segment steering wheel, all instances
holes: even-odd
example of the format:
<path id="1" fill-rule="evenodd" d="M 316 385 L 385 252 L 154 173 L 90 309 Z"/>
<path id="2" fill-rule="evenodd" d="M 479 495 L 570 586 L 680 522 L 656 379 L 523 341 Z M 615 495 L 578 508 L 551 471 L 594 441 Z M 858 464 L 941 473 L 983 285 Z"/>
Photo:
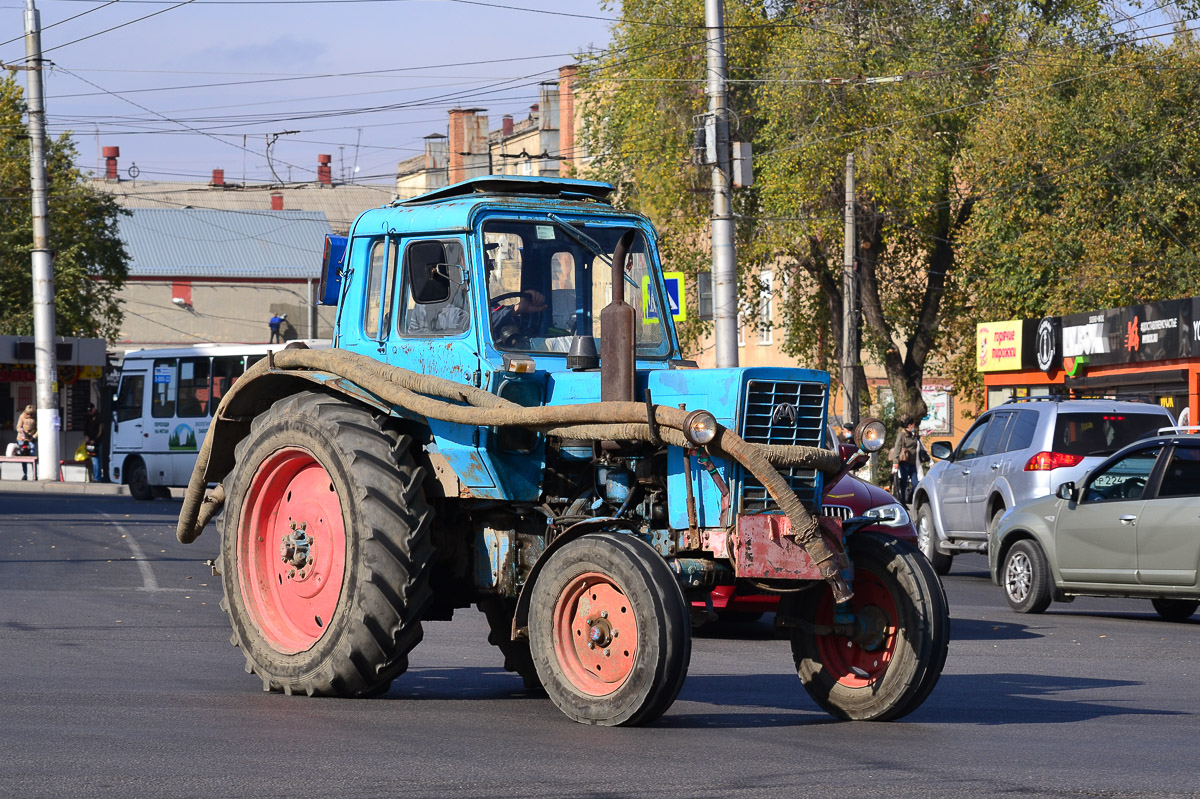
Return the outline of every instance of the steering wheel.
<path id="1" fill-rule="evenodd" d="M 1147 483 L 1147 479 L 1140 477 L 1133 477 L 1123 482 L 1120 488 L 1119 495 L 1123 498 L 1137 498 L 1141 496 Z"/>
<path id="2" fill-rule="evenodd" d="M 549 306 L 541 310 L 524 314 L 518 314 L 514 306 L 511 310 L 511 320 L 504 323 L 493 329 L 493 340 L 497 346 L 505 348 L 522 349 L 527 346 L 528 331 L 541 329 L 543 317 Z M 492 306 L 508 300 L 529 298 L 528 294 L 529 290 L 503 293 L 490 298 L 489 302 Z"/>

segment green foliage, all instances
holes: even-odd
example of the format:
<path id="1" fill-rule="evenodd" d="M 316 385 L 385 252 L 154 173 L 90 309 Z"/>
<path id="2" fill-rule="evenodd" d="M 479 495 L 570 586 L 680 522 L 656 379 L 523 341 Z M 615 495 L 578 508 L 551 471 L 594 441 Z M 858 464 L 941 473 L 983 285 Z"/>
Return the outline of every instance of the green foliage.
<path id="1" fill-rule="evenodd" d="M 754 142 L 756 187 L 734 192 L 743 302 L 756 298 L 758 269 L 773 269 L 785 352 L 835 373 L 841 358 L 844 173 L 847 152 L 856 155 L 856 223 L 864 348 L 885 370 L 901 416 L 924 414 L 920 388 L 926 369 L 953 370 L 962 385 L 971 380 L 954 354 L 973 351 L 975 319 L 1023 316 L 1159 298 L 1196 279 L 1188 226 L 1195 217 L 1187 186 L 1194 176 L 1196 63 L 1186 35 L 1167 49 L 1120 32 L 1099 0 L 1024 2 L 1017 0 L 853 0 L 844 3 L 726 0 L 727 52 L 736 138 Z M 670 266 L 692 274 L 708 265 L 709 174 L 691 161 L 692 135 L 704 110 L 703 0 L 629 0 L 620 6 L 610 55 L 582 66 L 586 145 L 594 157 L 588 174 L 618 183 L 621 201 L 648 214 L 659 227 Z M 1172 282 L 1157 278 L 1158 266 L 1172 270 Z M 685 330 L 685 341 L 695 342 L 701 329 Z"/>
<path id="2" fill-rule="evenodd" d="M 127 276 L 127 255 L 116 228 L 119 209 L 112 198 L 89 187 L 83 174 L 73 166 L 76 150 L 67 135 L 46 143 L 49 243 L 54 258 L 56 322 L 58 335 L 114 338 L 119 329 L 122 316 L 117 296 Z M 24 120 L 26 110 L 20 87 L 12 77 L 0 78 L 0 274 L 0 334 L 33 335 L 31 252 L 33 242 L 29 157 L 29 132 Z"/>
<path id="3" fill-rule="evenodd" d="M 979 197 L 973 220 L 962 238 L 963 286 L 972 306 L 955 324 L 961 338 L 973 340 L 975 322 L 1063 314 L 1195 295 L 1200 278 L 1200 196 L 1193 190 L 1200 173 L 1200 54 L 1190 36 L 1178 35 L 1171 46 L 1119 45 L 1105 52 L 1079 52 L 1068 58 L 1048 51 L 1020 70 L 1005 71 L 997 86 L 1005 101 L 995 104 L 979 125 L 963 161 L 963 175 Z M 981 386 L 968 349 L 953 365 L 958 384 L 978 396 Z"/>

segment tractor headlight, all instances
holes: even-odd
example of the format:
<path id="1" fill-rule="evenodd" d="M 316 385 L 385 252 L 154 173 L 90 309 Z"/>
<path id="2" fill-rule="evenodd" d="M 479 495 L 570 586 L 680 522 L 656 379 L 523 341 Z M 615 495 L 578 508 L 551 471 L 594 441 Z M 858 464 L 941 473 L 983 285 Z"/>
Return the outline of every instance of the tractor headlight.
<path id="1" fill-rule="evenodd" d="M 911 524 L 910 517 L 905 507 L 897 502 L 872 508 L 863 513 L 864 517 L 875 519 L 875 524 L 880 526 L 896 528 L 907 526 Z"/>
<path id="2" fill-rule="evenodd" d="M 705 446 L 715 438 L 718 427 L 716 419 L 710 412 L 703 410 L 696 410 L 688 414 L 684 421 L 683 433 L 688 442 L 698 447 Z"/>
<path id="3" fill-rule="evenodd" d="M 874 418 L 866 418 L 859 422 L 854 431 L 854 440 L 858 447 L 865 452 L 872 453 L 879 451 L 884 446 L 886 435 L 886 428 L 881 420 Z"/>

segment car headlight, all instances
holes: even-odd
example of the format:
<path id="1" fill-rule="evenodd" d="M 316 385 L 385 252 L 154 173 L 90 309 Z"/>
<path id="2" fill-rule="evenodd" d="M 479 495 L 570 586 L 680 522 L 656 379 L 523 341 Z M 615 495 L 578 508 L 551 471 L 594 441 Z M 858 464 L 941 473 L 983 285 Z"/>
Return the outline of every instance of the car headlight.
<path id="1" fill-rule="evenodd" d="M 695 446 L 699 447 L 707 445 L 715 438 L 718 428 L 718 424 L 715 418 L 710 412 L 703 410 L 695 410 L 688 414 L 684 421 L 683 433 L 688 441 Z"/>
<path id="2" fill-rule="evenodd" d="M 886 527 L 892 527 L 896 528 L 911 525 L 910 517 L 906 508 L 898 503 L 892 503 L 871 508 L 863 513 L 864 517 L 875 519 L 875 524 Z"/>

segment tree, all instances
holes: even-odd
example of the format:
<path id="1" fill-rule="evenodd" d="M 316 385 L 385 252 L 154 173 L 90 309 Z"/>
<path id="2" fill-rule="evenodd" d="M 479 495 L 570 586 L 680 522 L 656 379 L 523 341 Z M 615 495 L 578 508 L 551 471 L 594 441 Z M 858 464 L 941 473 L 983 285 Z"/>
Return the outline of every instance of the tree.
<path id="1" fill-rule="evenodd" d="M 68 135 L 46 143 L 48 209 L 55 282 L 55 304 L 58 335 L 115 338 L 123 315 L 117 296 L 128 274 L 128 258 L 117 229 L 118 214 L 124 213 L 109 196 L 89 187 L 82 172 L 73 166 L 76 151 Z M 31 252 L 33 240 L 29 159 L 29 133 L 25 121 L 26 108 L 22 91 L 13 77 L 0 78 L 0 201 L 0 333 L 11 335 L 33 335 Z"/>
<path id="2" fill-rule="evenodd" d="M 1169 47 L 1143 43 L 1118 46 L 1108 52 L 1080 52 L 1068 58 L 1050 52 L 1022 70 L 1003 75 L 997 86 L 1005 101 L 995 104 L 981 121 L 963 160 L 963 174 L 978 196 L 974 216 L 962 237 L 964 288 L 972 303 L 955 325 L 961 336 L 973 341 L 976 322 L 1063 314 L 1195 295 L 1200 279 L 1200 197 L 1192 190 L 1200 174 L 1200 54 L 1190 36 L 1180 33 Z M 960 389 L 978 396 L 982 386 L 969 349 L 954 362 L 954 373 Z"/>

